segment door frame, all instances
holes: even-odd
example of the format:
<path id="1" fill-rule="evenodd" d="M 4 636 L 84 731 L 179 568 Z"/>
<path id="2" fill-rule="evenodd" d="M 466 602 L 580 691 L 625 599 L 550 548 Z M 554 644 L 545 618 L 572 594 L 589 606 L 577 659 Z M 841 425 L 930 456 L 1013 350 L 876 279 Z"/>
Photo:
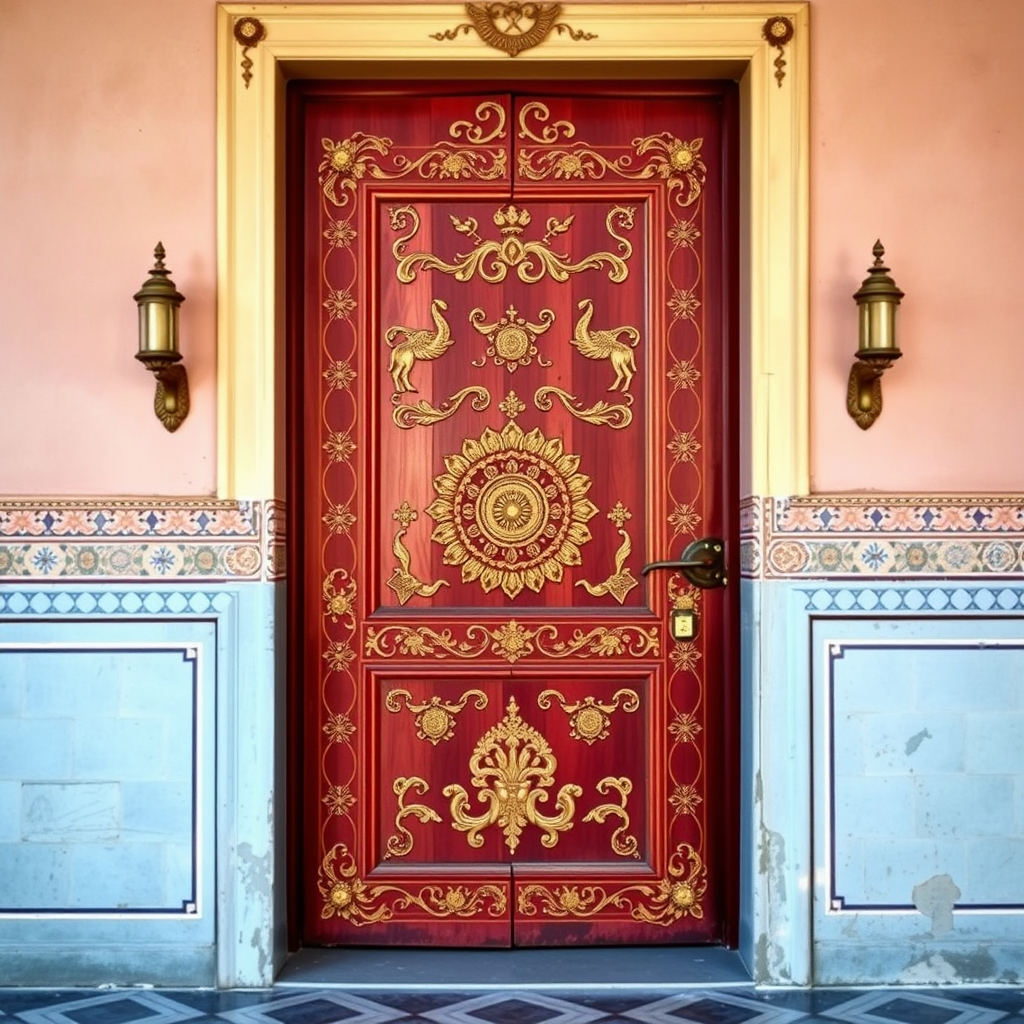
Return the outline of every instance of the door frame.
<path id="1" fill-rule="evenodd" d="M 735 79 L 740 85 L 740 490 L 744 496 L 806 493 L 808 480 L 809 2 L 769 4 L 582 3 L 563 6 L 563 21 L 596 37 L 587 41 L 556 34 L 512 60 L 468 32 L 449 42 L 431 37 L 465 21 L 465 6 L 458 4 L 218 5 L 218 497 L 247 500 L 286 497 L 284 187 L 285 86 L 291 78 L 381 79 L 389 76 L 426 80 L 455 77 L 481 79 L 641 77 Z M 755 848 L 748 848 L 740 865 L 740 945 L 749 964 L 756 955 L 755 938 L 773 912 L 758 879 Z M 264 823 L 274 876 L 283 877 L 283 829 Z M 756 739 L 744 729 L 742 789 L 751 791 L 756 770 Z M 765 37 L 770 18 L 786 18 L 794 31 L 785 46 L 771 46 Z M 245 49 L 233 33 L 240 19 L 256 17 L 263 35 Z M 757 664 L 758 629 L 751 627 L 741 655 L 744 665 Z M 277 886 L 270 915 L 275 924 L 286 916 L 286 887 Z M 754 835 L 754 808 L 744 796 L 740 834 Z M 229 894 L 219 934 L 227 940 L 231 920 L 241 913 Z M 760 683 L 747 678 L 744 700 L 756 701 Z M 806 936 L 800 935 L 789 952 L 796 968 Z M 284 671 L 279 672 L 277 709 L 283 712 Z M 283 744 L 278 743 L 277 781 L 283 776 Z M 274 636 L 285 636 L 283 613 Z"/>

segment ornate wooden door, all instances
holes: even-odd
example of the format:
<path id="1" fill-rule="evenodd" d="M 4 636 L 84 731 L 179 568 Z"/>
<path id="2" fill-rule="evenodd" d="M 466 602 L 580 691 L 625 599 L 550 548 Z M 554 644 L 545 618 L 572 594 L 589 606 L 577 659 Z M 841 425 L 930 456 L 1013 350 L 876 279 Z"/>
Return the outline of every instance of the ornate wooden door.
<path id="1" fill-rule="evenodd" d="M 302 383 L 301 602 L 305 942 L 477 945 L 721 941 L 725 876 L 721 865 L 724 600 L 671 575 L 640 576 L 643 563 L 674 556 L 695 535 L 724 532 L 724 399 L 723 100 L 718 91 L 603 96 L 596 90 L 526 95 L 349 94 L 309 87 L 293 107 L 302 184 L 301 305 L 294 334 Z M 694 609 L 699 628 L 693 640 L 672 640 L 667 621 L 672 607 Z"/>

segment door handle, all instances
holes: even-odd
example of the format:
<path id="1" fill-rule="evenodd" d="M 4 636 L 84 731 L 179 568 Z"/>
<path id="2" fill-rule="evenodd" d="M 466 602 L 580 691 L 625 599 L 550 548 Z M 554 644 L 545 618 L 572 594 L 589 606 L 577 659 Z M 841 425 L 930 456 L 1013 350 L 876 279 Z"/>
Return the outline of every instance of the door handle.
<path id="1" fill-rule="evenodd" d="M 699 588 L 708 589 L 723 587 L 728 583 L 725 573 L 725 554 L 724 541 L 716 537 L 708 537 L 691 542 L 684 550 L 678 561 L 658 561 L 647 564 L 641 570 L 641 575 L 645 576 L 651 571 L 657 569 L 666 569 L 681 572 L 688 582 Z"/>

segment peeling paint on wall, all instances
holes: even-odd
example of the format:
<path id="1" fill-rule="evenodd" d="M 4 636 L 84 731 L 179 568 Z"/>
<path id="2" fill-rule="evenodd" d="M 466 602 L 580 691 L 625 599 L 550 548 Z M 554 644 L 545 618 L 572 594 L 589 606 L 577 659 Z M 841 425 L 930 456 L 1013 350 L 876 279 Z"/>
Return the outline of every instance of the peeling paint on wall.
<path id="1" fill-rule="evenodd" d="M 925 728 L 909 738 L 906 743 L 905 748 L 905 752 L 908 756 L 915 753 L 925 739 L 932 739 L 931 733 Z"/>
<path id="2" fill-rule="evenodd" d="M 936 938 L 947 934 L 953 930 L 953 906 L 963 893 L 948 874 L 934 876 L 926 881 L 914 886 L 912 893 L 912 902 L 920 912 L 931 919 L 931 935 Z"/>

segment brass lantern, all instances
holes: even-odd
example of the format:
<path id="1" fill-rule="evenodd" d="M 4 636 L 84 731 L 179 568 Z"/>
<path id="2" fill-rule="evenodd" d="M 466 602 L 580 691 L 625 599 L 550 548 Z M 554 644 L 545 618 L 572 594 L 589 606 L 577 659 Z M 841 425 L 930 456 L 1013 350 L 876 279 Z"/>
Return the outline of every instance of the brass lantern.
<path id="1" fill-rule="evenodd" d="M 177 290 L 163 262 L 165 250 L 159 241 L 154 250 L 155 264 L 147 279 L 134 296 L 139 312 L 139 349 L 135 356 L 157 377 L 154 412 L 168 431 L 176 431 L 189 412 L 189 396 L 187 376 L 184 366 L 177 365 L 182 358 L 178 349 L 179 308 L 185 297 Z"/>
<path id="2" fill-rule="evenodd" d="M 879 240 L 873 246 L 874 264 L 869 269 L 868 276 L 853 297 L 857 303 L 859 315 L 859 348 L 856 354 L 857 361 L 850 371 L 847 400 L 848 412 L 862 429 L 866 429 L 874 423 L 882 409 L 881 376 L 892 363 L 902 355 L 898 345 L 896 329 L 897 312 L 904 293 L 898 288 L 883 263 L 884 248 Z"/>

